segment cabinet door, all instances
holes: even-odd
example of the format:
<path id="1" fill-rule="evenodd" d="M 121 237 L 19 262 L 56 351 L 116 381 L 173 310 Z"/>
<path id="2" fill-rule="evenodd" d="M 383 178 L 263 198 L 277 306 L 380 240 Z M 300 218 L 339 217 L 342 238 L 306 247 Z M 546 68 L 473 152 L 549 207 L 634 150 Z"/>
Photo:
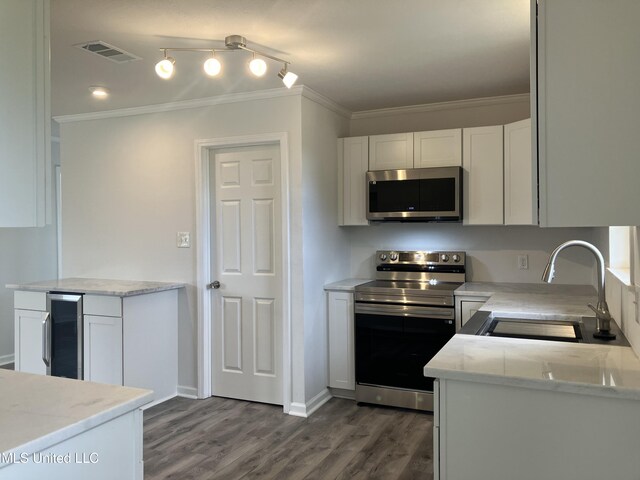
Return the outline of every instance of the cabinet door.
<path id="1" fill-rule="evenodd" d="M 531 119 L 521 120 L 504 126 L 504 225 L 537 225 L 537 173 L 531 147 Z"/>
<path id="2" fill-rule="evenodd" d="M 47 312 L 18 309 L 14 311 L 15 319 L 14 329 L 15 349 L 15 371 L 46 375 L 47 368 L 43 360 L 43 323 L 47 317 Z"/>
<path id="3" fill-rule="evenodd" d="M 462 300 L 460 304 L 461 306 L 460 311 L 461 309 L 461 326 L 465 325 L 470 318 L 484 305 L 485 301 L 472 301 Z"/>
<path id="4" fill-rule="evenodd" d="M 355 390 L 355 368 L 354 345 L 354 311 L 353 294 L 348 292 L 328 292 L 329 365 L 329 387 L 351 390 Z"/>
<path id="5" fill-rule="evenodd" d="M 367 136 L 345 138 L 338 140 L 338 152 L 339 164 L 338 168 L 339 202 L 339 225 L 345 226 L 350 225 L 369 225 L 366 216 L 366 175 L 369 159 L 368 140 Z"/>
<path id="6" fill-rule="evenodd" d="M 539 0 L 537 32 L 532 29 L 532 44 L 537 40 L 537 79 L 538 148 L 540 175 L 540 226 L 595 226 L 640 225 L 640 187 L 640 160 L 638 156 L 638 113 L 640 109 L 637 80 L 640 76 L 640 56 L 637 49 L 640 44 L 640 1 L 565 0 L 561 1 Z"/>
<path id="7" fill-rule="evenodd" d="M 504 224 L 503 177 L 503 126 L 494 126 L 463 129 L 463 159 L 464 175 L 463 182 L 464 200 L 463 223 L 471 225 L 489 225 Z"/>
<path id="8" fill-rule="evenodd" d="M 0 5 L 0 57 L 11 64 L 0 70 L 0 83 L 2 94 L 2 107 L 0 111 L 0 157 L 2 161 L 0 176 L 0 227 L 26 227 L 41 226 L 51 221 L 51 186 L 49 76 L 49 0 L 1 0 Z"/>
<path id="9" fill-rule="evenodd" d="M 84 315 L 84 379 L 90 381 L 118 385 L 123 385 L 123 355 L 122 318 L 91 315 Z"/>
<path id="10" fill-rule="evenodd" d="M 369 170 L 409 169 L 414 167 L 413 156 L 413 133 L 403 133 L 399 134 L 393 134 L 369 136 Z"/>
<path id="11" fill-rule="evenodd" d="M 414 132 L 414 168 L 420 168 L 433 167 L 458 166 L 462 166 L 462 129 L 450 129 L 445 130 L 422 132 Z"/>

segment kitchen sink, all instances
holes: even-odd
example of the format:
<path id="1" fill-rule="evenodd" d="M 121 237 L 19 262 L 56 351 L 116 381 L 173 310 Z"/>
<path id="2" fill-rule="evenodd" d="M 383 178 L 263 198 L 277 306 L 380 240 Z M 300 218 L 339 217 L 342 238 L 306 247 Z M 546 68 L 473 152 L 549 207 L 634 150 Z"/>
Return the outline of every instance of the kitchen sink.
<path id="1" fill-rule="evenodd" d="M 576 317 L 569 319 L 559 319 L 549 318 L 545 319 L 511 317 L 506 314 L 497 314 L 487 311 L 478 311 L 464 324 L 458 333 L 473 335 L 555 341 L 576 343 L 603 344 L 619 346 L 630 346 L 627 340 L 614 320 L 611 324 L 611 331 L 616 334 L 616 338 L 611 340 L 605 340 L 593 337 L 596 330 L 596 317 Z"/>
<path id="2" fill-rule="evenodd" d="M 578 343 L 583 341 L 584 335 L 579 321 L 571 321 L 527 319 L 505 318 L 495 317 L 489 322 L 478 335 L 504 337 L 558 341 Z"/>

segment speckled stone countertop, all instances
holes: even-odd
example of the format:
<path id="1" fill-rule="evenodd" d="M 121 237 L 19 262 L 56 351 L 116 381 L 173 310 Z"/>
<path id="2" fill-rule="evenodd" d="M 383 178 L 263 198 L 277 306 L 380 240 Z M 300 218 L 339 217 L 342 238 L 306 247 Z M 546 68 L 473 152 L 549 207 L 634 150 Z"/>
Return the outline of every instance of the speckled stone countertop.
<path id="1" fill-rule="evenodd" d="M 437 378 L 497 384 L 602 396 L 640 400 L 640 361 L 631 348 L 627 347 L 508 338 L 465 335 L 456 334 L 424 368 L 424 375 Z"/>
<path id="2" fill-rule="evenodd" d="M 369 282 L 372 279 L 345 279 L 340 281 L 324 285 L 324 290 L 335 291 L 344 291 L 353 292 L 356 286 Z"/>
<path id="3" fill-rule="evenodd" d="M 143 389 L 95 383 L 42 375 L 37 375 L 0 369 L 0 453 L 33 453 L 47 448 L 140 407 L 152 400 L 152 391 Z"/>
<path id="4" fill-rule="evenodd" d="M 563 320 L 586 316 L 595 316 L 587 304 L 597 304 L 597 295 L 576 295 L 549 293 L 545 294 L 527 293 L 495 293 L 479 310 L 492 312 L 494 316 L 499 315 L 508 315 L 513 318 L 532 318 L 544 320 Z"/>
<path id="5" fill-rule="evenodd" d="M 551 284 L 541 283 L 537 284 L 531 283 L 504 283 L 482 282 L 467 282 L 455 290 L 455 295 L 476 296 L 489 297 L 498 293 L 515 293 L 574 295 L 595 295 L 596 291 L 594 287 L 589 285 L 579 285 Z"/>
<path id="6" fill-rule="evenodd" d="M 60 291 L 89 294 L 116 296 L 123 297 L 158 292 L 168 290 L 183 288 L 185 284 L 179 283 L 120 280 L 85 278 L 67 278 L 63 279 L 45 281 L 23 284 L 7 284 L 6 288 L 17 290 L 40 291 L 46 292 L 53 291 Z"/>

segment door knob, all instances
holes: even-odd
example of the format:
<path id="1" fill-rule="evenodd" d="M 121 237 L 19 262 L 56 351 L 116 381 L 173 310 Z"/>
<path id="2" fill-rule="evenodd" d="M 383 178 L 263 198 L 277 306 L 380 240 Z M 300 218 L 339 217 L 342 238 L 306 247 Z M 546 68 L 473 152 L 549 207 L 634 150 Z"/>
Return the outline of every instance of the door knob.
<path id="1" fill-rule="evenodd" d="M 207 289 L 219 289 L 221 285 L 219 281 L 213 281 L 207 285 Z"/>

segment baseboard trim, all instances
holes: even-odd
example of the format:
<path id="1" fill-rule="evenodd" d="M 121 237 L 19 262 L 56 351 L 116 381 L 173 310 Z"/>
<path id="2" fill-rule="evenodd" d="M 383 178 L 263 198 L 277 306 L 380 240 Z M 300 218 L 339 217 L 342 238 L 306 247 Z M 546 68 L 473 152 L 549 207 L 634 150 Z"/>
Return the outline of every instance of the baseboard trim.
<path id="1" fill-rule="evenodd" d="M 289 415 L 307 418 L 310 416 L 323 405 L 333 397 L 327 388 L 325 388 L 305 404 L 298 402 L 292 402 L 289 411 Z"/>
<path id="2" fill-rule="evenodd" d="M 12 363 L 15 363 L 15 355 L 13 354 L 9 354 L 11 355 L 6 355 L 0 356 L 0 365 L 4 365 Z"/>
<path id="3" fill-rule="evenodd" d="M 333 388 L 329 387 L 329 391 L 333 397 L 334 397 L 351 400 L 355 400 L 355 390 L 350 390 L 337 388 Z"/>
<path id="4" fill-rule="evenodd" d="M 177 396 L 185 398 L 194 399 L 198 399 L 197 390 L 197 388 L 188 386 L 180 386 L 180 384 L 177 388 Z"/>

